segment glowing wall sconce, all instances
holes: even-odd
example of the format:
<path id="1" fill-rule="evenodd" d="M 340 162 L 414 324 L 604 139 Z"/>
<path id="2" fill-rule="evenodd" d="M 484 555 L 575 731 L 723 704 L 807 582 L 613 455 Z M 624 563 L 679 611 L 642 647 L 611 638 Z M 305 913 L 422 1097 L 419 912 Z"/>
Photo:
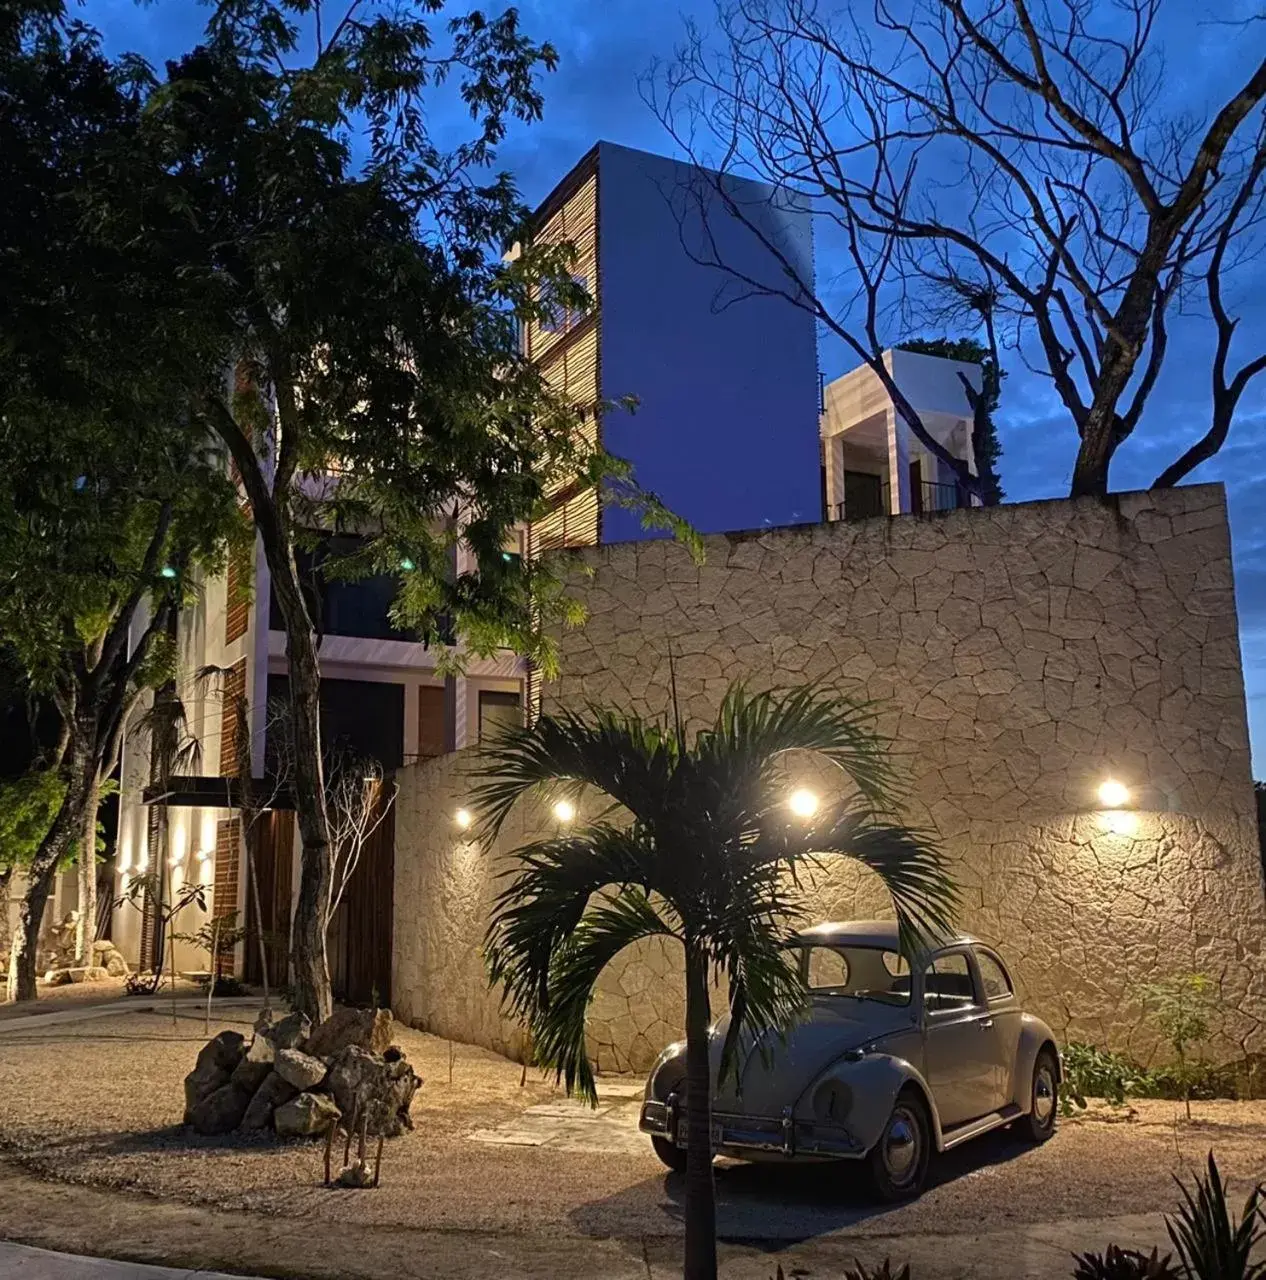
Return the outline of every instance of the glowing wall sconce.
<path id="1" fill-rule="evenodd" d="M 1127 805 L 1130 799 L 1129 789 L 1122 783 L 1116 779 L 1108 778 L 1101 783 L 1098 789 L 1098 798 L 1101 805 L 1106 808 L 1119 809 Z"/>
<path id="2" fill-rule="evenodd" d="M 819 806 L 818 798 L 815 793 L 805 788 L 798 788 L 789 795 L 787 803 L 792 813 L 798 818 L 806 820 L 812 817 L 816 813 Z"/>
<path id="3" fill-rule="evenodd" d="M 554 804 L 553 813 L 556 820 L 562 824 L 569 824 L 575 819 L 576 811 L 574 804 L 564 798 Z"/>
<path id="4" fill-rule="evenodd" d="M 457 827 L 462 830 L 466 830 L 470 828 L 473 822 L 473 816 L 469 810 L 465 808 L 458 808 L 454 815 L 454 822 Z"/>

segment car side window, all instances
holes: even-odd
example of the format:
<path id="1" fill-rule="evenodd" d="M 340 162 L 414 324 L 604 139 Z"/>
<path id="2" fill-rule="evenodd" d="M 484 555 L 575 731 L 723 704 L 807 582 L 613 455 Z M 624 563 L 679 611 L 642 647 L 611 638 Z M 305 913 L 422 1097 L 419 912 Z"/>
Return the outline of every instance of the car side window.
<path id="1" fill-rule="evenodd" d="M 977 1003 L 977 999 L 968 959 L 965 953 L 957 952 L 938 957 L 927 966 L 924 975 L 924 1006 L 926 1011 L 933 1014 L 956 1011 L 971 1007 Z"/>
<path id="2" fill-rule="evenodd" d="M 808 948 L 807 967 L 807 984 L 811 990 L 843 992 L 847 988 L 849 980 L 849 965 L 843 954 L 832 947 L 816 946 Z"/>
<path id="3" fill-rule="evenodd" d="M 978 950 L 976 954 L 977 965 L 985 998 L 991 1000 L 1007 998 L 1012 995 L 1012 989 L 1008 975 L 998 960 L 989 953 Z"/>

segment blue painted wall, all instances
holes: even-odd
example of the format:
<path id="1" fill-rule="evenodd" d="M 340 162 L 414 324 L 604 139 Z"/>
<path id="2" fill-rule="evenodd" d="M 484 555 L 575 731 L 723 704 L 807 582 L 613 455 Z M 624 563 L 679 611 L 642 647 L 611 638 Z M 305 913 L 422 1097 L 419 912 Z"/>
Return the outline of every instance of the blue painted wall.
<path id="1" fill-rule="evenodd" d="M 765 285 L 788 287 L 777 262 L 757 237 L 713 198 L 704 209 L 699 204 L 700 178 L 690 166 L 632 149 L 601 142 L 599 160 L 602 397 L 634 396 L 640 401 L 636 413 L 610 413 L 602 426 L 607 449 L 633 461 L 637 481 L 706 533 L 821 520 L 816 341 L 813 317 L 786 299 L 755 295 L 720 270 L 693 260 L 715 255 Z M 808 279 L 812 280 L 812 222 L 805 212 L 772 206 L 769 188 L 741 180 L 731 188 L 747 209 L 757 209 L 767 232 Z M 602 514 L 604 543 L 648 537 L 635 513 L 608 506 Z"/>

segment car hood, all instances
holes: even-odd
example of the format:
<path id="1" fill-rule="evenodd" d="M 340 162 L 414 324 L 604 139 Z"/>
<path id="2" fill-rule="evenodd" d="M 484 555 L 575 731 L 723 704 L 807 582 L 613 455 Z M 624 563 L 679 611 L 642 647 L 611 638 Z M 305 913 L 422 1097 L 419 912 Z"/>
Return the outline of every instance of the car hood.
<path id="1" fill-rule="evenodd" d="M 844 1053 L 891 1034 L 911 1029 L 912 1017 L 910 1006 L 896 1006 L 844 996 L 815 996 L 803 1016 L 782 1041 L 774 1031 L 757 1034 L 744 1030 L 736 1053 L 740 1068 L 737 1081 L 732 1071 L 714 1095 L 720 1108 L 771 1116 L 796 1103 L 801 1094 L 828 1065 Z M 715 1023 L 710 1040 L 710 1057 L 715 1079 L 730 1021 L 728 1015 Z"/>

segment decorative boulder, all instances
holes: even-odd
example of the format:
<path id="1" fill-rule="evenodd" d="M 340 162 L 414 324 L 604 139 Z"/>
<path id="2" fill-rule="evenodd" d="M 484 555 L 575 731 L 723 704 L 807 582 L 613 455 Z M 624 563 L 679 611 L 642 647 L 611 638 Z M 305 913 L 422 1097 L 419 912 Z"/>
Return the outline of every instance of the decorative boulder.
<path id="1" fill-rule="evenodd" d="M 249 1053 L 242 1059 L 232 1073 L 231 1081 L 234 1086 L 246 1092 L 248 1096 L 253 1095 L 273 1070 L 271 1055 L 267 1061 L 252 1060 Z"/>
<path id="2" fill-rule="evenodd" d="M 125 958 L 116 950 L 105 957 L 105 968 L 110 977 L 125 977 L 129 975 L 130 969 Z"/>
<path id="3" fill-rule="evenodd" d="M 203 1099 L 228 1083 L 242 1056 L 244 1045 L 243 1037 L 235 1031 L 224 1031 L 205 1044 L 199 1052 L 194 1070 L 186 1076 L 184 1082 L 185 1104 L 185 1123 L 192 1123 L 192 1111 Z"/>
<path id="4" fill-rule="evenodd" d="M 265 1079 L 251 1099 L 241 1121 L 241 1129 L 246 1130 L 259 1130 L 268 1127 L 276 1108 L 290 1101 L 298 1091 L 295 1087 L 274 1070 Z"/>
<path id="5" fill-rule="evenodd" d="M 311 1034 L 312 1026 L 310 1019 L 301 1012 L 294 1012 L 270 1025 L 264 1033 L 276 1053 L 286 1050 L 301 1049 Z"/>
<path id="6" fill-rule="evenodd" d="M 356 1116 L 356 1123 L 367 1122 L 368 1133 L 393 1137 L 412 1127 L 409 1110 L 413 1096 L 422 1082 L 402 1055 L 388 1061 L 356 1045 L 349 1045 L 336 1057 L 327 1079 L 327 1087 L 344 1116 Z"/>
<path id="7" fill-rule="evenodd" d="M 350 1045 L 381 1054 L 391 1044 L 392 1016 L 390 1009 L 371 1010 L 367 1009 L 342 1008 L 337 1010 L 312 1032 L 304 1049 L 311 1056 L 326 1058 L 336 1056 Z"/>
<path id="8" fill-rule="evenodd" d="M 66 970 L 72 983 L 86 983 L 104 981 L 110 976 L 107 970 L 103 967 L 95 965 L 72 967 Z"/>
<path id="9" fill-rule="evenodd" d="M 300 1091 L 310 1090 L 321 1084 L 327 1073 L 327 1067 L 322 1060 L 293 1048 L 284 1048 L 277 1052 L 274 1066 L 276 1073 Z"/>
<path id="10" fill-rule="evenodd" d="M 322 1134 L 341 1117 L 340 1109 L 325 1095 L 304 1092 L 276 1109 L 273 1120 L 275 1130 L 280 1137 L 302 1137 Z"/>
<path id="11" fill-rule="evenodd" d="M 251 1093 L 230 1082 L 207 1095 L 193 1107 L 189 1115 L 190 1123 L 199 1134 L 208 1135 L 225 1134 L 237 1128 L 241 1123 L 251 1099 Z"/>

